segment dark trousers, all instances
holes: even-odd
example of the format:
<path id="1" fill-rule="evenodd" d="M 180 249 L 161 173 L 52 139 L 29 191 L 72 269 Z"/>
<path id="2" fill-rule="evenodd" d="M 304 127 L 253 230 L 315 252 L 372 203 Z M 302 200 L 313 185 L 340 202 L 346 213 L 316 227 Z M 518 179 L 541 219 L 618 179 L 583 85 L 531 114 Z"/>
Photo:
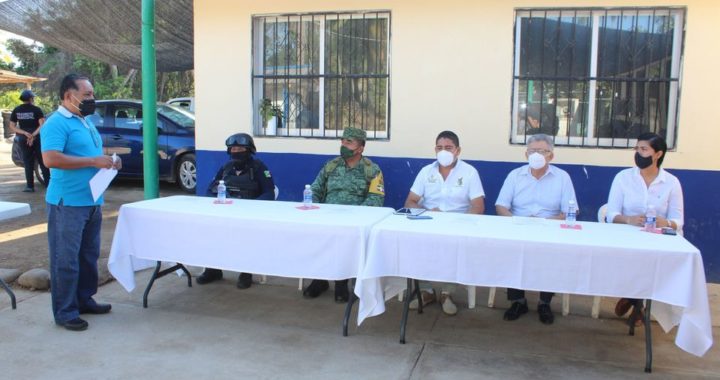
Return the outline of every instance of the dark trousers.
<path id="1" fill-rule="evenodd" d="M 507 299 L 510 301 L 515 301 L 521 299 L 525 297 L 525 291 L 523 290 L 511 288 L 507 288 Z M 540 292 L 540 300 L 546 303 L 550 303 L 554 294 L 553 292 Z"/>
<path id="2" fill-rule="evenodd" d="M 102 218 L 101 206 L 76 207 L 48 204 L 48 233 L 50 264 L 52 309 L 54 317 L 56 323 L 62 323 L 79 317 L 79 310 L 85 307 L 92 307 L 95 302 L 91 297 L 96 294 L 98 287 L 98 270 L 97 263 L 100 253 L 100 234 Z"/>
<path id="3" fill-rule="evenodd" d="M 25 173 L 26 183 L 27 187 L 34 188 L 34 172 L 35 162 L 38 163 L 41 170 L 46 181 L 49 181 L 50 177 L 49 169 L 44 164 L 42 160 L 41 147 L 39 138 L 36 138 L 32 146 L 28 146 L 25 142 L 21 142 L 22 151 L 22 155 Z"/>

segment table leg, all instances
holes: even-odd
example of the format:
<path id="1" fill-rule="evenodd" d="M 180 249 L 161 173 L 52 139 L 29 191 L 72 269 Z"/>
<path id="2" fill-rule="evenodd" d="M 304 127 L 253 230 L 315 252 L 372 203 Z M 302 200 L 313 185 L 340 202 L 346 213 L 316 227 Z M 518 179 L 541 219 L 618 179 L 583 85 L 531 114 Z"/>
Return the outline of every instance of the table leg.
<path id="1" fill-rule="evenodd" d="M 16 309 L 16 298 L 13 291 L 10 288 L 1 278 L 0 280 L 0 286 L 2 286 L 7 293 L 11 299 L 11 301 L 12 309 Z"/>
<path id="2" fill-rule="evenodd" d="M 405 345 L 405 337 L 407 321 L 409 309 L 409 305 L 412 298 L 416 296 L 418 297 L 418 313 L 422 313 L 422 303 L 419 285 L 419 281 L 408 278 L 407 281 L 407 293 L 403 303 L 403 310 L 400 329 L 400 343 Z"/>
<path id="3" fill-rule="evenodd" d="M 168 274 L 176 272 L 179 269 L 183 271 L 188 278 L 188 287 L 192 287 L 192 278 L 190 272 L 185 268 L 183 264 L 178 263 L 171 267 L 167 268 L 163 270 L 160 270 L 162 263 L 161 261 L 158 261 L 155 269 L 144 292 L 143 297 L 143 307 L 147 309 L 147 299 L 150 291 L 156 279 L 160 278 Z"/>
<path id="4" fill-rule="evenodd" d="M 633 305 L 632 310 L 627 322 L 629 327 L 629 332 L 627 333 L 631 336 L 635 336 L 635 327 L 636 321 L 640 319 L 640 315 L 642 310 L 642 306 L 639 304 L 635 305 Z"/>
<path id="5" fill-rule="evenodd" d="M 350 279 L 349 299 L 345 309 L 345 312 L 343 320 L 343 336 L 348 336 L 348 327 L 349 321 L 353 306 L 357 299 L 357 297 L 354 292 L 355 281 L 354 277 Z"/>
<path id="6" fill-rule="evenodd" d="M 652 300 L 648 299 L 647 298 L 646 303 L 644 319 L 645 327 L 646 349 L 646 362 L 644 371 L 647 373 L 651 373 L 652 369 L 652 347 L 651 324 L 651 308 Z"/>

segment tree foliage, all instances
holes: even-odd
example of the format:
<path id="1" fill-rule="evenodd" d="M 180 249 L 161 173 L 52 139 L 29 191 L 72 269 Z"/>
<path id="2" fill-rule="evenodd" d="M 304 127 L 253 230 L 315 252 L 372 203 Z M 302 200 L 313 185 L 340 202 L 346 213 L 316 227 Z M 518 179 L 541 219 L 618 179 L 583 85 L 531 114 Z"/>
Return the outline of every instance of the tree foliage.
<path id="1" fill-rule="evenodd" d="M 9 39 L 6 43 L 7 50 L 18 58 L 19 64 L 0 62 L 0 69 L 12 70 L 19 74 L 47 78 L 47 80 L 33 84 L 33 91 L 37 95 L 36 104 L 46 112 L 52 111 L 60 101 L 57 93 L 61 79 L 69 73 L 76 73 L 87 76 L 93 84 L 96 99 L 142 98 L 141 72 L 136 69 L 119 67 L 111 63 L 102 62 L 79 54 L 68 52 L 52 47 L 26 43 L 18 39 Z M 176 97 L 192 96 L 194 89 L 194 76 L 191 70 L 182 72 L 158 73 L 157 80 L 157 100 L 165 100 Z M 20 103 L 18 97 L 24 85 L 0 85 L 0 108 L 11 108 Z"/>

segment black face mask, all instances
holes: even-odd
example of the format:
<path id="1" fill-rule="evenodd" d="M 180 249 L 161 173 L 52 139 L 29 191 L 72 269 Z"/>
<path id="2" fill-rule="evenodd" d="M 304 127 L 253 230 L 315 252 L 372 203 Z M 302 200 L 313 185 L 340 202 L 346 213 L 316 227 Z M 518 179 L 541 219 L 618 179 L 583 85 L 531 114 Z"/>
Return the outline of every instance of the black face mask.
<path id="1" fill-rule="evenodd" d="M 652 156 L 644 157 L 639 154 L 639 152 L 636 152 L 634 159 L 636 164 L 638 168 L 643 169 L 647 168 L 651 165 L 653 161 Z"/>
<path id="2" fill-rule="evenodd" d="M 243 166 L 249 161 L 251 157 L 251 153 L 246 151 L 247 152 L 239 152 L 231 153 L 231 158 L 234 162 L 236 167 L 237 166 Z"/>
<path id="3" fill-rule="evenodd" d="M 95 99 L 86 99 L 88 100 L 83 100 L 79 108 L 81 115 L 86 116 L 91 115 L 95 113 L 96 107 Z"/>
<path id="4" fill-rule="evenodd" d="M 83 117 L 88 116 L 94 114 L 96 107 L 95 99 L 86 99 L 81 101 L 80 105 L 77 107 L 80 113 Z M 73 96 L 74 99 L 80 100 L 78 99 Z"/>

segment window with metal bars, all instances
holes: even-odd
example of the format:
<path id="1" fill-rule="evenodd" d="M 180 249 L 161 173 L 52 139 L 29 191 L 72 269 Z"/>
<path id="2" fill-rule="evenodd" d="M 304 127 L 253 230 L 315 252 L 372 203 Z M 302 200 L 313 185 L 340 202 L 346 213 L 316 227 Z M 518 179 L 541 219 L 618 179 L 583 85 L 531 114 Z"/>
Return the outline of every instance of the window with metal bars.
<path id="1" fill-rule="evenodd" d="M 256 135 L 267 136 L 296 136 L 326 138 L 341 136 L 343 128 L 350 126 L 366 129 L 369 139 L 389 139 L 389 125 L 390 103 L 389 95 L 390 11 L 361 11 L 357 12 L 267 15 L 253 16 L 253 122 Z"/>
<path id="2" fill-rule="evenodd" d="M 684 32 L 685 8 L 666 7 L 662 8 L 554 9 L 516 9 L 511 143 L 524 144 L 530 134 L 543 133 L 554 136 L 555 145 L 590 147 L 633 147 L 640 132 L 654 132 L 666 138 L 669 147 L 675 147 L 680 86 L 681 57 Z"/>

